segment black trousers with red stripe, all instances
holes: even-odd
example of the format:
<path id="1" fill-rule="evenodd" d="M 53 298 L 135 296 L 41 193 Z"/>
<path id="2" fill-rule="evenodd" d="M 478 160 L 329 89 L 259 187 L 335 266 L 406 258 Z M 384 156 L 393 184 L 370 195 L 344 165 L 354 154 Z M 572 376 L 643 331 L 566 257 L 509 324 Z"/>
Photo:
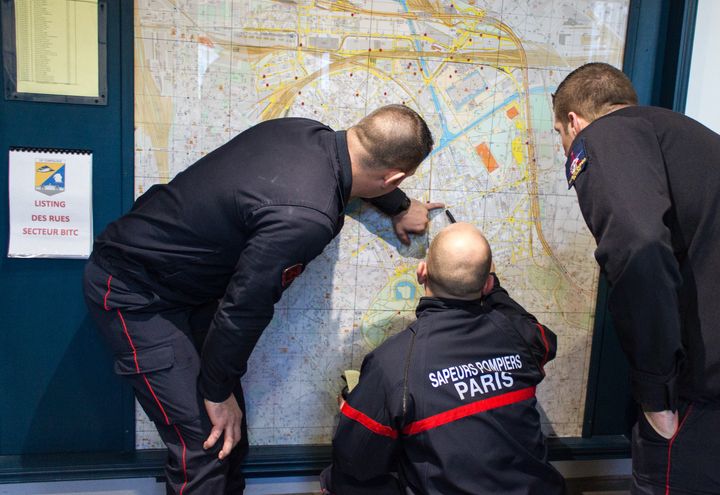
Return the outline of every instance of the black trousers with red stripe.
<path id="1" fill-rule="evenodd" d="M 635 495 L 681 495 L 720 494 L 720 408 L 697 403 L 683 404 L 680 410 L 680 425 L 674 437 L 668 440 L 658 434 L 650 425 L 641 412 L 638 421 L 633 430 L 632 456 L 633 460 L 633 485 L 631 493 Z"/>
<path id="2" fill-rule="evenodd" d="M 242 424 L 242 439 L 227 460 L 218 461 L 217 456 L 222 445 L 222 437 L 211 450 L 204 450 L 202 444 L 210 434 L 211 426 L 197 384 L 200 367 L 200 350 L 215 308 L 214 304 L 192 308 L 172 307 L 152 296 L 111 277 L 90 261 L 85 272 L 85 294 L 89 311 L 113 353 L 115 370 L 132 384 L 136 398 L 148 416 L 155 424 L 168 450 L 168 459 L 165 469 L 167 480 L 167 493 L 179 495 L 242 494 L 245 486 L 241 465 L 248 452 L 247 429 L 245 417 Z M 245 411 L 242 389 L 239 382 L 235 394 L 241 409 Z"/>

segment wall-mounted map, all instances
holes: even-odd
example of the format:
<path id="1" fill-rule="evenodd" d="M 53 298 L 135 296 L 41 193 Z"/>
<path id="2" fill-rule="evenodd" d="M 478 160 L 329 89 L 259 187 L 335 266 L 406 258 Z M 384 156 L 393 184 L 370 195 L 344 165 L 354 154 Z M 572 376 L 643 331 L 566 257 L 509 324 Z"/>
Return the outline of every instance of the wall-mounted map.
<path id="1" fill-rule="evenodd" d="M 598 274 L 593 256 L 594 244 L 564 177 L 562 148 L 552 129 L 551 93 L 570 70 L 588 61 L 602 61 L 621 66 L 629 0 L 568 0 L 480 1 L 388 0 L 359 1 L 301 0 L 136 0 L 135 53 L 136 195 L 158 182 L 163 182 L 248 127 L 265 119 L 289 116 L 310 117 L 342 130 L 376 108 L 389 103 L 405 103 L 425 117 L 436 139 L 435 150 L 403 188 L 418 199 L 446 202 L 457 219 L 472 222 L 483 230 L 490 241 L 501 280 L 515 298 L 559 335 L 559 352 L 538 392 L 548 433 L 572 437 L 581 434 Z M 422 290 L 414 278 L 415 267 L 433 235 L 448 223 L 444 215 L 434 215 L 429 235 L 415 239 L 411 247 L 399 246 L 389 220 L 365 204 L 354 203 L 341 234 L 282 297 L 274 319 L 255 350 L 243 382 L 247 397 L 250 438 L 252 444 L 321 444 L 330 442 L 335 424 L 341 370 L 359 366 L 366 353 L 411 321 Z M 139 410 L 137 445 L 141 448 L 162 446 L 153 428 Z"/>

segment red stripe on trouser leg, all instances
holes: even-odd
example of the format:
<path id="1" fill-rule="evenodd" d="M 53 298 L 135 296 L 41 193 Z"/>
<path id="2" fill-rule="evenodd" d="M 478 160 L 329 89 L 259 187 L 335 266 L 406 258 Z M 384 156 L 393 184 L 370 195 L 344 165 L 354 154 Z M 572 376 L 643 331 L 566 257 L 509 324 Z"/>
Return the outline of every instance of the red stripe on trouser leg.
<path id="1" fill-rule="evenodd" d="M 111 290 L 111 285 L 112 275 L 108 275 L 107 286 L 107 290 L 104 296 L 103 301 L 103 308 L 107 311 L 111 310 L 110 309 L 107 304 L 107 300 L 110 294 Z"/>
<path id="2" fill-rule="evenodd" d="M 127 324 L 120 310 L 118 308 L 117 313 L 123 332 L 128 344 L 132 351 L 135 368 L 136 373 L 141 376 L 147 389 L 153 398 L 164 419 L 166 425 L 171 425 L 168 415 L 149 381 L 147 375 L 143 373 L 139 363 L 137 349 L 129 332 Z M 180 489 L 179 495 L 183 495 L 184 491 L 188 484 L 187 453 L 187 445 L 178 426 L 173 424 L 176 433 L 182 447 L 182 468 L 184 481 Z M 109 310 L 106 303 L 108 295 L 110 294 L 110 284 L 112 277 L 108 277 L 108 291 L 105 296 L 104 309 Z"/>
<path id="3" fill-rule="evenodd" d="M 180 490 L 180 495 L 183 495 L 183 492 L 188 482 L 187 476 L 186 455 L 186 445 L 181 433 L 177 425 L 173 425 L 175 430 L 182 445 L 182 468 L 183 470 L 184 482 Z"/>
<path id="4" fill-rule="evenodd" d="M 687 410 L 686 413 L 677 430 L 670 440 L 668 446 L 667 466 L 666 475 L 666 486 L 665 495 L 670 495 L 670 486 L 671 464 L 671 453 L 673 444 L 684 424 L 692 409 L 692 405 L 690 405 Z"/>
<path id="5" fill-rule="evenodd" d="M 159 399 L 156 395 L 150 383 L 145 374 L 142 374 L 144 380 L 148 389 L 156 402 L 160 410 L 164 417 L 165 423 L 169 425 L 170 423 L 169 419 Z"/>
<path id="6" fill-rule="evenodd" d="M 164 418 L 165 422 L 169 425 L 170 423 L 169 419 L 160 401 L 154 391 L 145 374 L 141 371 L 137 357 L 137 351 L 131 338 L 124 319 L 119 309 L 117 313 L 120 319 L 124 333 L 133 352 L 133 356 L 137 373 L 142 375 L 144 381 L 147 387 L 158 406 Z"/>
<path id="7" fill-rule="evenodd" d="M 131 338 L 128 331 L 127 326 L 123 317 L 119 309 L 117 313 L 121 322 L 123 329 L 125 335 L 131 348 L 133 353 L 133 357 L 137 373 L 141 373 L 137 356 L 137 351 Z"/>

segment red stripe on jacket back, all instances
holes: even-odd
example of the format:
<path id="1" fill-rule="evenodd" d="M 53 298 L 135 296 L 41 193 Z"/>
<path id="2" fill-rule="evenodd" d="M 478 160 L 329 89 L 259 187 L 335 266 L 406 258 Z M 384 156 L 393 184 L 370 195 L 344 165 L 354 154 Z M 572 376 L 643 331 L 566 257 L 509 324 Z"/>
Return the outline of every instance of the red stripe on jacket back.
<path id="1" fill-rule="evenodd" d="M 535 387 L 528 387 L 520 390 L 510 392 L 486 399 L 481 400 L 455 408 L 449 410 L 409 424 L 401 432 L 406 435 L 414 435 L 478 413 L 505 406 L 535 397 Z"/>

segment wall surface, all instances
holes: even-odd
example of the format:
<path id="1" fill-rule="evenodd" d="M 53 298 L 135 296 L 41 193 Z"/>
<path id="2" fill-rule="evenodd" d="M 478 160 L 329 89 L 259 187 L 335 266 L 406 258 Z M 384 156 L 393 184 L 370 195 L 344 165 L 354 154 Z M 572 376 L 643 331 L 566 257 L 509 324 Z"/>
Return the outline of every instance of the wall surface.
<path id="1" fill-rule="evenodd" d="M 720 3 L 716 0 L 698 0 L 698 9 L 696 22 L 689 82 L 685 113 L 706 125 L 715 131 L 720 133 L 720 94 L 717 89 L 720 78 L 720 54 L 717 49 L 720 45 L 720 32 L 717 28 L 717 22 L 720 17 Z"/>
<path id="2" fill-rule="evenodd" d="M 8 148 L 15 147 L 79 149 L 92 151 L 92 192 L 94 232 L 98 233 L 123 211 L 124 170 L 132 170 L 132 163 L 123 160 L 124 148 L 132 149 L 132 78 L 132 58 L 122 54 L 132 49 L 130 36 L 122 37 L 121 14 L 132 16 L 132 2 L 107 1 L 105 24 L 107 59 L 107 105 L 97 105 L 35 102 L 0 98 L 0 222 L 0 347 L 3 351 L 0 370 L 0 455 L 126 451 L 132 447 L 134 423 L 127 423 L 128 411 L 132 413 L 131 393 L 113 373 L 111 358 L 89 318 L 82 294 L 83 260 L 46 258 L 7 258 L 9 224 L 8 209 Z M 32 221 L 26 206 L 14 205 L 26 219 Z M 48 198 L 37 191 L 31 191 L 40 200 Z M 53 199 L 64 199 L 61 191 Z M 119 60 L 126 60 L 124 71 Z"/>

